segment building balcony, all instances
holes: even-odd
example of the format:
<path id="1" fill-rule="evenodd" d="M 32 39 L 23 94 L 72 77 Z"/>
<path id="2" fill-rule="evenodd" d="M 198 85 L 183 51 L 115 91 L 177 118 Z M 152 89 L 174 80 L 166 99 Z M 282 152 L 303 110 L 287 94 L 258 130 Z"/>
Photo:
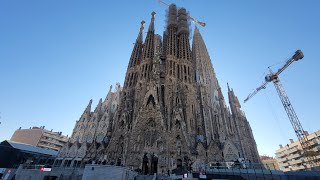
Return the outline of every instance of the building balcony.
<path id="1" fill-rule="evenodd" d="M 58 151 L 61 149 L 56 147 L 55 147 L 42 144 L 38 145 L 38 147 L 45 148 L 45 149 L 49 149 L 53 150 Z"/>
<path id="2" fill-rule="evenodd" d="M 61 149 L 57 147 L 44 144 L 38 144 L 38 147 L 44 148 L 51 149 L 58 151 Z"/>
<path id="3" fill-rule="evenodd" d="M 281 158 L 277 159 L 279 163 L 280 162 L 282 163 L 288 161 L 289 160 L 288 157 L 284 157 L 286 158 Z"/>
<path id="4" fill-rule="evenodd" d="M 284 167 L 289 166 L 289 163 L 283 163 L 279 164 L 280 166 Z"/>
<path id="5" fill-rule="evenodd" d="M 313 146 L 311 145 L 316 145 L 320 144 L 320 141 L 318 139 L 314 138 L 315 139 L 309 140 L 310 145 Z"/>
<path id="6" fill-rule="evenodd" d="M 305 169 L 305 167 L 303 166 L 294 166 L 290 169 L 292 169 L 292 171 L 297 171 Z"/>
<path id="7" fill-rule="evenodd" d="M 299 164 L 305 162 L 301 159 L 297 159 L 299 160 L 294 160 L 290 161 L 290 164 L 294 165 Z"/>
<path id="8" fill-rule="evenodd" d="M 44 144 L 48 143 L 53 144 L 57 146 L 62 147 L 64 146 L 64 144 L 59 142 L 46 139 L 42 139 L 41 138 L 40 143 L 42 142 L 46 142 Z"/>
<path id="9" fill-rule="evenodd" d="M 288 156 L 288 158 L 289 160 L 296 159 L 302 156 L 299 154 L 296 154 Z"/>
<path id="10" fill-rule="evenodd" d="M 291 148 L 287 150 L 285 154 L 292 154 L 292 153 L 297 151 L 299 149 L 295 148 Z"/>
<path id="11" fill-rule="evenodd" d="M 43 133 L 43 137 L 49 137 L 54 139 L 58 141 L 60 141 L 67 142 L 68 140 L 68 138 L 66 137 L 64 137 L 57 135 L 47 133 Z"/>

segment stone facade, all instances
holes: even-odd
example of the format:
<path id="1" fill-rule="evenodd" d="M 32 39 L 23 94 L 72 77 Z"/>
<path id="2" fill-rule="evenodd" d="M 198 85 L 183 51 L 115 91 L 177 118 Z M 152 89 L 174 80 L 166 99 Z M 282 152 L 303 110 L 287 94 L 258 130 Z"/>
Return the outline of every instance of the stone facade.
<path id="1" fill-rule="evenodd" d="M 204 42 L 197 27 L 193 34 L 192 50 L 189 41 L 189 34 L 188 15 L 186 9 L 182 8 L 178 9 L 175 5 L 170 5 L 167 18 L 167 25 L 163 37 L 156 34 L 154 29 L 155 13 L 153 12 L 145 41 L 143 37 L 144 21 L 141 22 L 141 27 L 130 58 L 123 89 L 118 84 L 116 92 L 109 92 L 107 98 L 117 96 L 115 98 L 99 102 L 94 112 L 90 111 L 91 101 L 83 114 L 77 122 L 69 144 L 60 151 L 60 158 L 72 166 L 76 160 L 122 165 L 135 169 L 139 169 L 145 174 L 152 174 L 156 172 L 165 172 L 177 169 L 186 169 L 196 165 L 218 161 L 232 161 L 238 158 L 244 158 L 253 162 L 260 162 L 254 138 L 249 124 L 237 98 L 232 89 L 228 88 L 228 94 L 230 110 L 227 106 L 223 96 Z M 110 109 L 110 104 L 116 105 L 115 109 Z"/>

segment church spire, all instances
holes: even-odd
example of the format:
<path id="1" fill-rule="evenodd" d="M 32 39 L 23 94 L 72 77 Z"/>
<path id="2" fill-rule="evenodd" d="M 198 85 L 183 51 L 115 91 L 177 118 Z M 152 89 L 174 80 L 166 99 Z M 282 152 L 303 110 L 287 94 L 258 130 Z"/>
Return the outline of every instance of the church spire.
<path id="1" fill-rule="evenodd" d="M 191 60 L 191 53 L 189 39 L 189 31 L 188 18 L 188 14 L 185 8 L 180 8 L 178 11 L 178 32 L 177 32 L 179 37 L 178 52 L 178 58 L 182 59 Z"/>
<path id="2" fill-rule="evenodd" d="M 148 33 L 147 31 L 147 36 L 144 44 L 143 55 L 142 59 L 152 59 L 154 55 L 154 21 L 156 12 L 155 14 L 154 10 L 151 14 L 152 15 L 151 22 L 149 26 Z"/>
<path id="3" fill-rule="evenodd" d="M 139 33 L 137 40 L 136 39 L 136 44 L 137 42 L 142 43 L 143 39 L 143 33 L 145 21 L 143 20 L 142 19 Z"/>
<path id="4" fill-rule="evenodd" d="M 152 15 L 151 22 L 149 26 L 148 32 L 152 31 L 153 33 L 154 31 L 154 21 L 156 12 L 155 14 L 154 10 L 151 14 Z"/>
<path id="5" fill-rule="evenodd" d="M 239 101 L 233 90 L 234 89 L 230 89 L 228 84 L 228 96 L 229 102 L 231 109 L 232 114 L 236 113 L 236 112 L 240 111 L 241 106 Z"/>
<path id="6" fill-rule="evenodd" d="M 142 51 L 143 36 L 143 32 L 144 26 L 145 21 L 141 21 L 141 25 L 139 33 L 134 46 L 130 59 L 129 63 L 129 67 L 128 68 L 132 67 L 140 63 Z"/>
<path id="7" fill-rule="evenodd" d="M 84 113 L 90 114 L 91 112 L 92 99 L 91 99 L 88 104 L 86 108 Z"/>
<path id="8" fill-rule="evenodd" d="M 177 34 L 176 36 L 177 30 L 177 8 L 175 4 L 172 4 L 169 6 L 169 10 L 167 14 L 167 28 L 165 33 L 166 37 L 166 41 L 165 48 L 166 55 L 170 55 L 174 57 L 177 55 Z"/>

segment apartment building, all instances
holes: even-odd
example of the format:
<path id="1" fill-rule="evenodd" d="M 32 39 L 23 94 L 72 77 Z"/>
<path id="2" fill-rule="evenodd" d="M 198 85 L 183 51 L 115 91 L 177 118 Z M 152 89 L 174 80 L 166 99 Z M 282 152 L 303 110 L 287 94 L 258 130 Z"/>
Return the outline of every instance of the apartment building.
<path id="1" fill-rule="evenodd" d="M 311 169 L 311 165 L 307 163 L 307 159 L 308 158 L 304 157 L 301 145 L 299 141 L 294 141 L 293 139 L 289 139 L 290 143 L 286 145 L 279 145 L 280 149 L 277 150 L 275 154 L 280 168 L 280 170 L 287 172 L 288 171 L 299 171 L 304 170 Z M 311 134 L 307 132 L 305 132 L 310 143 L 309 149 L 314 151 L 314 152 L 318 153 L 318 156 L 316 156 L 316 161 L 319 162 L 320 160 L 320 130 L 319 130 Z"/>
<path id="2" fill-rule="evenodd" d="M 55 132 L 52 130 L 48 131 L 50 130 L 45 129 L 45 125 L 40 127 L 34 127 L 27 129 L 21 129 L 21 127 L 15 131 L 10 140 L 11 141 L 23 143 L 32 145 L 34 146 L 52 150 L 59 151 L 69 139 L 68 136 L 66 136 L 62 135 L 62 132 Z"/>
<path id="3" fill-rule="evenodd" d="M 280 170 L 278 163 L 278 161 L 274 158 L 266 155 L 262 155 L 261 154 L 260 159 L 262 163 L 266 169 L 275 170 Z"/>

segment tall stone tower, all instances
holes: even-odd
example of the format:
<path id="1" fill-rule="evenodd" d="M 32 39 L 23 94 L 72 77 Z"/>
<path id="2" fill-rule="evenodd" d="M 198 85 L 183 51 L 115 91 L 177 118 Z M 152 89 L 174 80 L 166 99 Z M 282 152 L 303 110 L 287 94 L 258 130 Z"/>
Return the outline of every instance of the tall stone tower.
<path id="1" fill-rule="evenodd" d="M 140 30 L 129 61 L 123 88 L 120 92 L 116 102 L 117 108 L 113 111 L 107 111 L 102 107 L 109 103 L 100 101 L 95 111 L 91 112 L 91 101 L 77 124 L 71 139 L 74 140 L 60 154 L 60 159 L 67 159 L 75 156 L 84 161 L 94 161 L 98 163 L 108 163 L 127 166 L 136 169 L 141 169 L 144 174 L 151 174 L 168 170 L 185 169 L 205 163 L 220 161 L 232 161 L 238 158 L 244 158 L 255 162 L 259 162 L 257 149 L 250 126 L 233 91 L 229 89 L 228 94 L 231 112 L 226 104 L 205 44 L 198 29 L 196 27 L 193 34 L 192 50 L 189 41 L 190 32 L 188 23 L 189 16 L 185 8 L 178 8 L 173 4 L 168 7 L 167 23 L 163 38 L 155 33 L 155 12 L 151 12 L 151 19 L 145 40 L 143 40 L 144 21 L 141 22 Z M 99 125 L 103 126 L 98 130 Z M 86 131 L 89 127 L 90 131 Z"/>

